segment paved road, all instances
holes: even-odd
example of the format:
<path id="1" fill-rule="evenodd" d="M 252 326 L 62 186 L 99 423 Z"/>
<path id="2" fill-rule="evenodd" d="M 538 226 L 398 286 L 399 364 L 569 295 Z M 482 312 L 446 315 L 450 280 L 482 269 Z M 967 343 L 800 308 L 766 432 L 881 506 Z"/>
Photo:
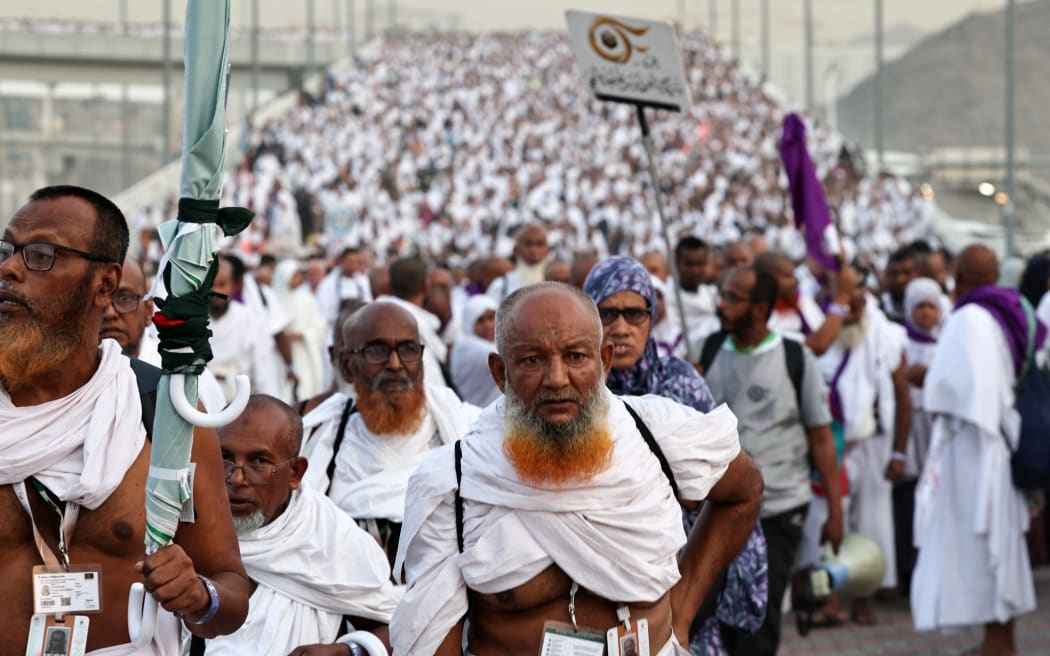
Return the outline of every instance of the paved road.
<path id="1" fill-rule="evenodd" d="M 926 656 L 945 656 L 961 654 L 967 649 L 980 643 L 980 629 L 970 629 L 951 635 L 916 632 L 912 626 L 907 603 L 901 601 L 875 604 L 881 622 L 873 627 L 863 627 L 853 624 L 832 628 L 812 630 L 806 637 L 799 636 L 795 628 L 793 614 L 786 614 L 779 653 L 782 656 L 856 656 L 874 654 L 893 656 L 919 655 Z M 1050 567 L 1045 566 L 1035 571 L 1038 610 L 1019 620 L 1017 633 L 1019 654 L 1025 656 L 1050 656 Z"/>

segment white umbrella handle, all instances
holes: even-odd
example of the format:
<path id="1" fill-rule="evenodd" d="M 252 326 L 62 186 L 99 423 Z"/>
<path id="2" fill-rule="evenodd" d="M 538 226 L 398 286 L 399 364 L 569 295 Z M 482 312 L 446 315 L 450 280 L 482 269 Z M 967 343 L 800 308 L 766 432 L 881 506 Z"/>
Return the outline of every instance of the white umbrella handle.
<path id="1" fill-rule="evenodd" d="M 151 594 L 146 594 L 143 583 L 135 582 L 131 587 L 129 594 L 128 609 L 128 631 L 131 642 L 138 648 L 142 648 L 152 641 L 154 634 L 157 617 L 160 610 L 156 600 Z"/>
<path id="2" fill-rule="evenodd" d="M 388 656 L 388 652 L 380 639 L 373 634 L 365 631 L 358 630 L 350 633 L 339 639 L 339 642 L 345 644 L 348 642 L 353 642 L 365 649 L 369 656 Z"/>
<path id="3" fill-rule="evenodd" d="M 245 375 L 238 375 L 235 380 L 236 388 L 234 397 L 227 407 L 221 411 L 213 414 L 199 411 L 189 403 L 185 395 L 184 382 L 185 374 L 170 374 L 170 396 L 174 409 L 184 420 L 196 426 L 211 428 L 216 428 L 224 426 L 232 422 L 242 413 L 248 402 L 251 390 L 249 377 Z"/>

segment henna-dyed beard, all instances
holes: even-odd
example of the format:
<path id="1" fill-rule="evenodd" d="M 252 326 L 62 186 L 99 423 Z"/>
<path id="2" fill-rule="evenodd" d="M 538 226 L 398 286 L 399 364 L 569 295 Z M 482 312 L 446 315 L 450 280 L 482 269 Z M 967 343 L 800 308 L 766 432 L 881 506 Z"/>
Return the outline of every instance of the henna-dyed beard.
<path id="1" fill-rule="evenodd" d="M 604 376 L 585 400 L 574 391 L 558 395 L 558 399 L 571 399 L 581 403 L 579 414 L 567 424 L 553 424 L 544 420 L 526 406 L 508 385 L 506 389 L 506 431 L 503 443 L 503 451 L 521 479 L 530 485 L 559 487 L 567 483 L 588 481 L 608 467 L 612 459 L 614 445 L 607 423 L 608 399 L 603 392 Z M 535 402 L 554 400 L 539 396 Z"/>
<path id="2" fill-rule="evenodd" d="M 407 373 L 397 374 L 383 372 L 378 375 L 370 386 L 357 379 L 353 384 L 357 394 L 356 405 L 366 427 L 375 435 L 385 436 L 390 435 L 398 436 L 412 434 L 419 428 L 426 414 L 426 401 L 421 381 L 411 381 Z M 379 390 L 380 385 L 392 379 L 402 380 L 412 385 L 409 389 L 392 393 L 385 393 Z"/>
<path id="3" fill-rule="evenodd" d="M 0 385 L 9 393 L 19 391 L 40 375 L 56 370 L 83 347 L 84 338 L 83 325 L 94 271 L 91 267 L 77 285 L 63 294 L 38 303 L 19 295 L 26 308 L 25 316 L 17 319 L 8 314 L 0 314 Z M 0 281 L 0 287 L 7 287 L 8 291 L 15 292 Z M 49 323 L 45 318 L 53 318 Z"/>

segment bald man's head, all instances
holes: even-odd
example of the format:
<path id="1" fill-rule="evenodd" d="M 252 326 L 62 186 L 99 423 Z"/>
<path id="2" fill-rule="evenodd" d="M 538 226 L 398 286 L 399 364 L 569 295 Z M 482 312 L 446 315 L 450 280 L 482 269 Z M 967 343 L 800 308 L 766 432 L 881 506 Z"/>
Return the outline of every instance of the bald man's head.
<path id="1" fill-rule="evenodd" d="M 999 267 L 997 255 L 988 247 L 982 244 L 973 244 L 963 249 L 957 258 L 955 279 L 957 295 L 961 296 L 979 287 L 997 284 L 999 276 Z"/>

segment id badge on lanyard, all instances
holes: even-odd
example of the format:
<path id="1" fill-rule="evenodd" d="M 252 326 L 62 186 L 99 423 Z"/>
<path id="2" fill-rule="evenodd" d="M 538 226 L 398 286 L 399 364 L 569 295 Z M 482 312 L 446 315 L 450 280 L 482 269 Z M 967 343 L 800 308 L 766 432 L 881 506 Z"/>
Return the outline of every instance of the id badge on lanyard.
<path id="1" fill-rule="evenodd" d="M 71 565 L 69 561 L 68 542 L 74 531 L 79 511 L 78 504 L 67 502 L 63 511 L 39 482 L 31 479 L 41 496 L 59 517 L 59 529 L 58 544 L 61 558 L 56 556 L 41 534 L 33 516 L 25 483 L 21 482 L 13 486 L 16 495 L 29 516 L 36 544 L 44 565 L 33 567 L 32 579 L 34 604 L 26 650 L 26 656 L 83 656 L 85 652 L 90 618 L 80 613 L 99 613 L 102 609 L 100 572 L 101 566 L 92 564 Z"/>

